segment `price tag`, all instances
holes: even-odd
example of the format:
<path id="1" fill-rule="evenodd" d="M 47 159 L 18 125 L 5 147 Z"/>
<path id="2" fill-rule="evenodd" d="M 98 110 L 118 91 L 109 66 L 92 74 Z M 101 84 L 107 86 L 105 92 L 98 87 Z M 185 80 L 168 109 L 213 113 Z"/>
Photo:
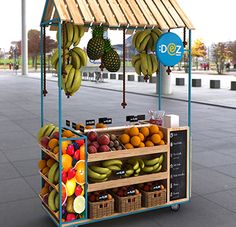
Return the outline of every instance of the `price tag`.
<path id="1" fill-rule="evenodd" d="M 124 176 L 125 175 L 125 171 L 123 170 L 119 170 L 121 171 L 116 171 L 115 175 L 116 174 L 118 176 Z"/>
<path id="2" fill-rule="evenodd" d="M 81 125 L 80 127 L 80 131 L 84 133 L 85 129 L 85 127 Z"/>
<path id="3" fill-rule="evenodd" d="M 104 194 L 99 196 L 99 201 L 103 201 L 108 199 L 108 194 Z"/>
<path id="4" fill-rule="evenodd" d="M 139 121 L 145 120 L 145 115 L 139 115 L 137 116 Z"/>
<path id="5" fill-rule="evenodd" d="M 99 123 L 108 124 L 112 124 L 112 118 L 108 118 L 104 117 L 106 118 L 99 118 Z"/>
<path id="6" fill-rule="evenodd" d="M 133 188 L 132 190 L 128 190 L 127 192 L 127 196 L 130 196 L 135 195 L 135 190 Z"/>
<path id="7" fill-rule="evenodd" d="M 145 120 L 145 115 L 139 115 L 135 116 L 133 115 L 129 115 L 131 116 L 126 116 L 126 121 L 131 122 L 136 122 L 140 121 Z"/>
<path id="8" fill-rule="evenodd" d="M 159 185 L 154 185 L 152 189 L 153 191 L 157 191 L 160 190 L 161 186 Z"/>
<path id="9" fill-rule="evenodd" d="M 95 120 L 86 120 L 86 126 L 91 126 L 95 125 Z"/>
<path id="10" fill-rule="evenodd" d="M 70 127 L 70 121 L 68 120 L 66 120 L 66 126 Z"/>
<path id="11" fill-rule="evenodd" d="M 72 122 L 72 128 L 76 130 L 76 125 L 78 125 L 74 122 Z"/>

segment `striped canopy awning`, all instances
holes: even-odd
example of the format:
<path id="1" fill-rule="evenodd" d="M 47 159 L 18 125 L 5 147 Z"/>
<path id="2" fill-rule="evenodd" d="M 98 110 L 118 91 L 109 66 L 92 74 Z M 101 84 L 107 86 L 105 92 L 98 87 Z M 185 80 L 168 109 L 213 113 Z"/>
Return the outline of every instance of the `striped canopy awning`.
<path id="1" fill-rule="evenodd" d="M 176 0 L 47 0 L 42 21 L 47 21 L 54 18 L 60 18 L 61 21 L 71 22 L 72 20 L 75 24 L 88 26 L 97 25 L 103 25 L 106 27 L 119 29 L 120 28 L 128 28 L 126 29 L 157 27 L 163 30 L 178 28 L 194 29 L 193 25 L 179 5 Z"/>

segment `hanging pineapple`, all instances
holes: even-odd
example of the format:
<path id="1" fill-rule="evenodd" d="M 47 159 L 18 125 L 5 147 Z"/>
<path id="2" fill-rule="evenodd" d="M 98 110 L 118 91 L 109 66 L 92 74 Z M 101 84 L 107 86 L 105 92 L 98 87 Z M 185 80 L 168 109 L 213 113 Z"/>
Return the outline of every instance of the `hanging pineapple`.
<path id="1" fill-rule="evenodd" d="M 110 72 L 117 72 L 119 70 L 121 65 L 121 61 L 119 56 L 117 52 L 112 48 L 111 43 L 109 39 L 107 39 L 105 40 L 104 53 L 102 57 L 102 63 L 103 63 L 105 68 Z"/>
<path id="2" fill-rule="evenodd" d="M 104 38 L 103 40 L 104 28 L 101 26 L 97 26 L 93 29 L 92 33 L 92 37 L 89 41 L 87 47 L 87 53 L 88 57 L 92 60 L 97 60 L 101 58 L 104 52 Z"/>

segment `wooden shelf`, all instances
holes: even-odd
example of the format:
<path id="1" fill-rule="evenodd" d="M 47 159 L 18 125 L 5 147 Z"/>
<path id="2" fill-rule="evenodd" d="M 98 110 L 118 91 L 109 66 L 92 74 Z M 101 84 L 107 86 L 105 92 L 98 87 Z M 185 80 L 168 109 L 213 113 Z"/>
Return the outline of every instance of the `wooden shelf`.
<path id="1" fill-rule="evenodd" d="M 134 157 L 139 156 L 155 154 L 161 153 L 168 152 L 169 146 L 167 145 L 159 145 L 161 146 L 148 147 L 142 148 L 138 148 L 126 150 L 113 151 L 109 152 L 103 152 L 99 153 L 91 154 L 88 155 L 88 162 L 95 162 L 113 159 L 118 159 Z"/>
<path id="2" fill-rule="evenodd" d="M 51 186 L 58 191 L 59 191 L 59 185 L 54 185 L 53 183 L 49 182 L 49 181 L 48 177 L 44 175 L 40 170 L 39 173 L 44 180 Z"/>
<path id="3" fill-rule="evenodd" d="M 103 190 L 120 187 L 129 185 L 133 185 L 147 182 L 166 179 L 168 178 L 168 173 L 166 172 L 158 172 L 160 173 L 148 174 L 142 175 L 134 177 L 124 178 L 113 180 L 107 181 L 105 182 L 88 184 L 88 192 L 98 191 Z"/>
<path id="4" fill-rule="evenodd" d="M 52 158 L 57 161 L 59 160 L 58 155 L 59 154 L 55 154 L 44 147 L 42 145 L 38 144 L 41 150 Z"/>

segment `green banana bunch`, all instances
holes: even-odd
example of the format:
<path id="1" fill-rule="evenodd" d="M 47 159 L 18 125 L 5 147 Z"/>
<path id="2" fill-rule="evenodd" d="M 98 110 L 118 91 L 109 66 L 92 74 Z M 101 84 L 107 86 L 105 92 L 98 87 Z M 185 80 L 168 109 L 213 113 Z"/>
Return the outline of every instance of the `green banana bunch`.
<path id="1" fill-rule="evenodd" d="M 154 29 L 146 29 L 143 31 L 137 31 L 134 36 L 132 40 L 132 41 L 133 46 L 138 50 L 136 51 L 141 52 L 146 51 L 146 52 L 150 51 L 154 52 L 155 50 L 155 46 L 158 39 L 162 33 L 162 32 L 160 29 L 156 28 Z"/>
<path id="2" fill-rule="evenodd" d="M 89 166 L 88 171 L 88 173 L 89 181 L 93 183 L 97 183 L 107 181 L 112 172 L 109 168 L 96 166 Z"/>
<path id="3" fill-rule="evenodd" d="M 80 69 L 83 65 L 83 67 L 87 65 L 88 59 L 86 54 L 85 51 L 78 47 L 74 47 L 74 48 L 70 50 L 71 58 L 71 63 L 75 69 Z"/>
<path id="4" fill-rule="evenodd" d="M 136 73 L 139 75 L 143 74 L 145 76 L 152 76 L 152 74 L 157 72 L 158 68 L 158 62 L 156 56 L 153 54 L 147 54 L 144 52 L 141 53 L 136 55 L 135 54 L 132 58 L 132 62 L 131 60 L 132 65 L 135 69 Z"/>
<path id="5" fill-rule="evenodd" d="M 79 43 L 85 32 L 85 28 L 82 26 L 75 25 L 74 23 L 68 22 L 70 23 L 66 23 L 65 29 L 66 27 L 66 33 L 65 38 L 66 48 L 70 48 L 73 43 L 73 46 L 78 46 Z M 62 34 L 62 44 L 63 46 L 63 42 L 64 34 Z M 58 39 L 58 31 L 57 33 L 57 41 Z"/>
<path id="6" fill-rule="evenodd" d="M 52 54 L 51 59 L 51 64 L 53 67 L 54 68 L 58 71 L 58 66 L 59 60 L 58 49 L 55 49 Z M 69 50 L 67 49 L 65 49 L 65 56 L 66 60 L 70 57 L 69 52 Z M 61 50 L 61 58 L 63 62 L 63 50 Z"/>
<path id="7" fill-rule="evenodd" d="M 50 137 L 53 133 L 59 130 L 58 127 L 57 127 L 53 124 L 47 124 L 45 125 L 39 129 L 37 136 L 37 141 L 40 142 L 40 139 L 45 136 L 46 136 Z"/>
<path id="8" fill-rule="evenodd" d="M 55 162 L 49 170 L 48 177 L 49 182 L 53 184 L 57 184 L 59 179 L 59 167 L 58 162 Z"/>
<path id="9" fill-rule="evenodd" d="M 162 164 L 164 159 L 164 155 L 163 154 L 159 157 L 158 157 L 151 159 L 145 159 L 143 160 L 144 164 L 143 168 L 142 169 L 143 172 L 146 173 L 158 173 L 162 168 Z"/>
<path id="10" fill-rule="evenodd" d="M 49 193 L 48 200 L 48 205 L 49 207 L 52 211 L 57 212 L 59 208 L 59 200 L 58 191 L 57 193 L 56 189 L 54 189 Z"/>
<path id="11" fill-rule="evenodd" d="M 125 164 L 125 172 L 126 172 L 124 176 L 125 177 L 131 177 L 132 175 L 135 176 L 139 176 L 139 175 L 141 171 L 143 165 L 144 167 L 144 164 L 142 160 L 143 159 L 136 158 L 132 158 L 128 160 L 127 160 Z"/>
<path id="12" fill-rule="evenodd" d="M 82 78 L 81 73 L 79 69 L 75 69 L 72 65 L 67 65 L 65 69 L 66 73 L 66 74 L 62 79 L 62 88 L 67 96 L 73 96 L 79 89 L 81 85 Z"/>

